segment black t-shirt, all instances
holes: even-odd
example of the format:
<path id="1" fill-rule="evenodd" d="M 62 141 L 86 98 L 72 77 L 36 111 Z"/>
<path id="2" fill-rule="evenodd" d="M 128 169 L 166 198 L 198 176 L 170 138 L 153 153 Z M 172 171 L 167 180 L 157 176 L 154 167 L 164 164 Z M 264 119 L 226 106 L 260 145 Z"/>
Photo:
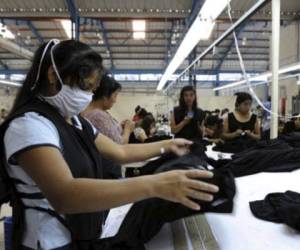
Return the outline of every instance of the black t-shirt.
<path id="1" fill-rule="evenodd" d="M 194 139 L 198 138 L 202 138 L 202 134 L 200 130 L 199 131 L 199 126 L 201 125 L 205 118 L 205 112 L 198 108 L 197 109 L 193 111 L 194 115 L 191 121 L 181 130 L 177 133 L 175 135 L 176 138 Z M 175 107 L 174 110 L 174 114 L 175 122 L 176 126 L 178 124 L 184 119 L 188 112 L 180 107 Z"/>

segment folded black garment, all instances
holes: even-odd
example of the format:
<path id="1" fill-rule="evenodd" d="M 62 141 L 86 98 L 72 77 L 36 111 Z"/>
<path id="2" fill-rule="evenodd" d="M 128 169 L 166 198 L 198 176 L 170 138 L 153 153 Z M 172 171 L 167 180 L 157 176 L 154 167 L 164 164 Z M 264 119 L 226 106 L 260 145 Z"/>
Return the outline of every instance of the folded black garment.
<path id="1" fill-rule="evenodd" d="M 232 170 L 235 177 L 238 177 L 255 174 L 261 172 L 287 172 L 295 170 L 300 168 L 300 149 L 288 149 L 284 150 L 280 149 L 271 149 L 269 150 L 266 149 L 262 150 L 254 150 L 240 154 L 235 155 L 232 160 L 225 166 Z"/>
<path id="2" fill-rule="evenodd" d="M 233 174 L 227 169 L 223 169 L 221 170 L 214 170 L 214 178 L 205 180 L 206 181 L 218 185 L 221 190 L 216 194 L 214 194 L 214 200 L 211 202 L 195 201 L 201 206 L 201 210 L 199 211 L 192 210 L 180 204 L 156 198 L 144 200 L 134 204 L 126 216 L 119 230 L 118 234 L 114 237 L 106 240 L 106 245 L 107 249 L 124 249 L 128 250 L 139 249 L 144 249 L 144 244 L 151 240 L 160 230 L 165 223 L 174 221 L 179 219 L 197 214 L 208 212 L 223 213 L 231 213 L 233 208 L 233 200 L 235 193 L 235 184 Z M 157 173 L 174 170 L 174 167 L 165 165 L 161 168 L 157 169 Z M 189 169 L 195 167 L 185 166 L 176 166 L 176 169 Z"/>
<path id="3" fill-rule="evenodd" d="M 241 137 L 231 140 L 225 141 L 224 144 L 220 144 L 216 145 L 213 149 L 214 151 L 218 151 L 226 153 L 238 153 L 248 149 L 256 145 L 257 143 L 257 141 L 252 139 L 245 136 L 241 136 Z"/>
<path id="4" fill-rule="evenodd" d="M 166 135 L 154 135 L 154 136 L 147 138 L 144 143 L 148 143 L 160 141 L 165 140 L 171 139 L 173 137 Z"/>
<path id="5" fill-rule="evenodd" d="M 208 182 L 217 185 L 220 191 L 214 195 L 214 199 L 212 202 L 194 201 L 201 205 L 201 211 L 192 210 L 180 204 L 156 198 L 144 200 L 140 202 L 135 203 L 129 211 L 124 220 L 117 235 L 114 237 L 105 241 L 105 245 L 109 245 L 109 249 L 127 249 L 144 249 L 144 244 L 153 238 L 160 230 L 164 223 L 174 221 L 178 219 L 200 213 L 208 212 L 225 213 L 231 213 L 233 208 L 233 200 L 235 193 L 235 181 L 230 169 L 225 168 L 213 170 L 214 178 L 204 180 Z M 168 171 L 183 169 L 205 169 L 207 164 L 205 160 L 205 147 L 200 143 L 195 143 L 191 148 L 191 153 L 187 155 L 179 157 L 169 154 L 162 157 L 155 161 L 149 163 L 141 169 L 151 168 L 151 174 L 156 174 Z"/>
<path id="6" fill-rule="evenodd" d="M 293 133 L 282 134 L 278 136 L 278 140 L 279 139 L 285 142 L 292 147 L 296 148 L 300 148 L 300 132 L 291 132 Z"/>
<path id="7" fill-rule="evenodd" d="M 140 168 L 130 168 L 126 169 L 126 173 L 125 175 L 126 177 L 130 177 L 153 174 L 156 170 L 164 164 L 173 164 L 174 161 L 176 165 L 176 162 L 194 165 L 194 166 L 201 165 L 206 168 L 208 163 L 204 160 L 207 159 L 205 152 L 207 143 L 206 141 L 198 140 L 199 141 L 194 141 L 190 148 L 190 153 L 186 155 L 180 157 L 172 153 L 169 153 L 162 156 L 156 160 L 152 161 L 149 162 L 142 167 Z"/>
<path id="8" fill-rule="evenodd" d="M 272 193 L 267 195 L 264 200 L 253 201 L 248 204 L 250 204 L 250 208 L 254 216 L 260 219 L 278 223 L 284 223 L 297 230 L 300 230 L 300 193 L 295 192 L 291 191 L 287 191 L 284 193 Z"/>

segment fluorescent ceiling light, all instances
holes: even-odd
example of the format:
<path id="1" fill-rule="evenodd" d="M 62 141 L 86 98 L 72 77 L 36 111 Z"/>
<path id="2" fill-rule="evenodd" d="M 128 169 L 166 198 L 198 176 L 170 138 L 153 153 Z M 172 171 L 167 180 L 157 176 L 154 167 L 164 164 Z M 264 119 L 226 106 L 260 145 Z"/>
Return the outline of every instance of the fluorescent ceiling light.
<path id="1" fill-rule="evenodd" d="M 15 35 L 6 27 L 8 26 L 2 25 L 4 24 L 0 22 L 0 36 L 2 36 L 4 38 L 11 39 L 15 39 Z"/>
<path id="2" fill-rule="evenodd" d="M 198 44 L 200 40 L 205 40 L 209 39 L 215 24 L 215 20 L 222 12 L 227 5 L 230 0 L 219 0 L 217 5 L 216 1 L 206 0 L 193 23 L 184 38 L 172 60 L 168 66 L 165 72 L 158 85 L 157 89 L 158 91 L 162 90 L 166 83 L 170 79 L 172 75 L 197 44 Z"/>
<path id="3" fill-rule="evenodd" d="M 133 20 L 132 23 L 132 27 L 134 32 L 137 31 L 145 31 L 146 27 L 146 21 L 144 20 Z"/>
<path id="4" fill-rule="evenodd" d="M 23 84 L 12 82 L 13 81 L 0 80 L 0 84 L 3 85 L 17 87 L 21 87 L 22 85 Z"/>
<path id="5" fill-rule="evenodd" d="M 279 74 L 282 74 L 297 70 L 300 70 L 300 62 L 298 62 L 298 63 L 286 66 L 280 69 L 279 70 Z M 246 83 L 246 80 L 243 80 L 236 82 L 219 87 L 212 89 L 215 91 L 223 90 L 223 89 L 235 87 Z M 272 76 L 272 73 L 269 71 L 262 74 L 252 77 L 248 78 L 249 81 L 258 81 L 262 79 L 263 78 L 268 78 Z"/>
<path id="6" fill-rule="evenodd" d="M 69 20 L 60 20 L 60 22 L 65 32 L 65 33 L 70 40 L 72 37 L 72 22 Z"/>
<path id="7" fill-rule="evenodd" d="M 133 32 L 133 38 L 136 40 L 145 39 L 146 35 L 145 32 Z"/>
<path id="8" fill-rule="evenodd" d="M 133 34 L 133 38 L 137 40 L 140 39 L 145 39 L 146 35 L 145 31 L 146 29 L 146 21 L 144 20 L 133 20 L 132 23 Z"/>

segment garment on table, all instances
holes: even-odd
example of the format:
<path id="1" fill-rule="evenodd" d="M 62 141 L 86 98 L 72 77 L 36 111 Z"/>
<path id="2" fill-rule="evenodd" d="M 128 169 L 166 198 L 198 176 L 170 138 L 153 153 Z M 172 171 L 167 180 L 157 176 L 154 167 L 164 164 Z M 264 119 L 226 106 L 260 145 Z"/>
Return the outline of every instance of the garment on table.
<path id="1" fill-rule="evenodd" d="M 247 150 L 234 154 L 232 158 L 234 159 L 237 158 L 241 157 L 244 155 L 245 155 L 253 150 L 281 150 L 294 149 L 288 143 L 282 140 L 277 139 L 273 139 L 271 140 L 265 140 L 257 141 L 253 146 L 248 148 Z"/>
<path id="2" fill-rule="evenodd" d="M 194 139 L 198 139 L 202 138 L 202 134 L 200 130 L 199 131 L 199 127 L 203 122 L 205 118 L 205 112 L 198 108 L 194 111 L 194 114 L 192 120 L 184 127 L 177 133 L 175 135 L 176 138 Z M 175 124 L 179 124 L 187 115 L 187 111 L 183 109 L 180 107 L 175 107 L 173 112 L 175 121 Z"/>
<path id="3" fill-rule="evenodd" d="M 217 151 L 227 153 L 237 153 L 242 152 L 256 145 L 257 141 L 246 136 L 241 136 L 232 140 L 227 140 L 223 143 L 220 143 L 216 145 L 213 149 L 215 151 Z"/>
<path id="4" fill-rule="evenodd" d="M 260 219 L 274 222 L 279 223 L 284 223 L 295 229 L 300 230 L 300 193 L 295 192 L 291 191 L 287 191 L 284 193 L 272 193 L 267 195 L 264 200 L 253 201 L 248 204 L 250 204 L 250 208 L 254 216 Z"/>
<path id="5" fill-rule="evenodd" d="M 209 202 L 195 201 L 201 206 L 201 210 L 199 211 L 192 210 L 180 204 L 160 199 L 148 199 L 134 204 L 128 213 L 123 222 L 118 233 L 109 244 L 114 246 L 121 245 L 124 247 L 119 249 L 143 249 L 143 244 L 146 243 L 158 233 L 164 223 L 174 221 L 189 216 L 201 213 L 209 212 L 224 213 L 231 213 L 233 208 L 233 200 L 235 193 L 235 186 L 234 179 L 229 169 L 213 170 L 214 176 L 212 179 L 205 179 L 205 181 L 215 184 L 219 187 L 220 191 L 214 195 L 214 199 L 213 202 Z M 205 163 L 199 156 L 198 160 L 195 155 L 192 157 L 181 157 L 166 162 L 156 169 L 155 173 L 159 173 L 179 169 L 203 169 L 201 165 Z"/>
<path id="6" fill-rule="evenodd" d="M 126 171 L 126 177 L 131 177 L 143 175 L 148 175 L 152 174 L 160 167 L 164 164 L 173 164 L 173 161 L 178 161 L 179 157 L 176 154 L 172 153 L 167 153 L 155 160 L 153 160 L 147 163 L 142 167 L 136 168 L 127 168 Z M 190 148 L 190 153 L 179 158 L 186 162 L 184 163 L 188 163 L 194 164 L 196 161 L 200 165 L 205 168 L 207 168 L 207 162 L 204 160 L 207 158 L 205 153 L 206 147 L 206 146 L 210 143 L 204 140 L 194 140 L 194 141 Z"/>
<path id="7" fill-rule="evenodd" d="M 103 134 L 110 138 L 111 139 L 118 144 L 123 144 L 122 134 L 123 132 L 122 128 L 119 122 L 111 116 L 108 112 L 98 109 L 84 114 L 84 117 L 88 119 L 93 125 L 96 128 Z"/>
<path id="8" fill-rule="evenodd" d="M 232 160 L 225 166 L 231 169 L 235 177 L 239 177 L 253 174 L 261 172 L 287 172 L 295 170 L 300 168 L 300 149 L 291 149 L 260 149 L 242 152 L 241 154 L 234 155 Z"/>
<path id="9" fill-rule="evenodd" d="M 283 141 L 285 142 L 292 147 L 296 148 L 300 148 L 300 132 L 291 132 L 293 133 L 282 134 L 278 136 L 278 139 Z"/>

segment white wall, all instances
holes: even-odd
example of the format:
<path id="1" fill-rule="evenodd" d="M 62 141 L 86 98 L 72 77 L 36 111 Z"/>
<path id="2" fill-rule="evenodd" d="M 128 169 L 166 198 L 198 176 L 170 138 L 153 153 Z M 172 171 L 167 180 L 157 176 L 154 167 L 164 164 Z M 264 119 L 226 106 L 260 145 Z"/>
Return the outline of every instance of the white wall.
<path id="1" fill-rule="evenodd" d="M 280 37 L 280 67 L 294 63 L 300 61 L 299 58 L 299 22 L 296 21 L 287 26 L 282 26 L 280 32 L 281 32 Z M 299 89 L 296 83 L 297 79 L 295 78 L 284 80 L 280 80 L 279 84 L 279 88 L 285 87 L 285 93 L 280 93 L 280 98 L 286 98 L 286 105 L 287 109 L 286 110 L 288 114 L 292 114 L 292 96 L 298 95 Z M 270 60 L 272 56 L 270 53 Z M 271 70 L 271 63 L 270 68 Z M 271 92 L 271 86 L 270 89 Z M 279 103 L 280 106 L 280 100 Z M 271 49 L 270 52 L 271 54 Z"/>

